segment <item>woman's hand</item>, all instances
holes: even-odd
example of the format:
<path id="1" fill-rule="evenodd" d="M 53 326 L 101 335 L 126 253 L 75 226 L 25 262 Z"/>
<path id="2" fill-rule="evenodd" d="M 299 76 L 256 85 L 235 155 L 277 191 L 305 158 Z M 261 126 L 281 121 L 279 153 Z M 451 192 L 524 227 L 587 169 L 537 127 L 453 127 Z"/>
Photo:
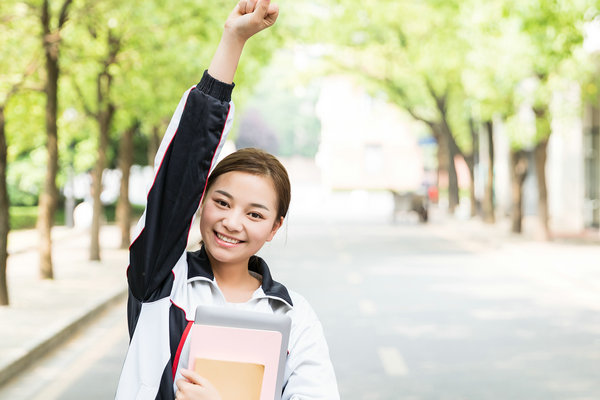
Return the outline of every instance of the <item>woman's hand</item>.
<path id="1" fill-rule="evenodd" d="M 178 388 L 175 399 L 178 400 L 222 400 L 217 390 L 210 382 L 193 371 L 185 369 L 178 370 L 185 379 L 180 379 L 175 382 Z"/>
<path id="2" fill-rule="evenodd" d="M 239 40 L 246 41 L 255 34 L 271 26 L 275 23 L 279 13 L 279 7 L 275 4 L 271 4 L 270 0 L 241 0 L 230 14 L 225 23 L 225 30 L 224 34 L 229 34 L 233 35 Z"/>
<path id="3" fill-rule="evenodd" d="M 209 74 L 216 79 L 226 83 L 231 84 L 233 80 L 243 48 L 247 40 L 257 33 L 273 25 L 277 19 L 279 12 L 279 8 L 276 4 L 272 4 L 270 0 L 241 0 L 232 11 L 225 23 L 225 27 L 219 44 L 208 69 Z"/>

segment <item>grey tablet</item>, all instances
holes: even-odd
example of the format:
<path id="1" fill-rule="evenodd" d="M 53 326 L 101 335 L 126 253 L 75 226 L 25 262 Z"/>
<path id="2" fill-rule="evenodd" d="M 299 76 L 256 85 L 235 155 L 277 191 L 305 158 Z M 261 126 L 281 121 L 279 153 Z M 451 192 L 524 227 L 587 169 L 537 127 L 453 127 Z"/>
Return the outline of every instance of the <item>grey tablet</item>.
<path id="1" fill-rule="evenodd" d="M 277 375 L 274 400 L 280 400 L 283 386 L 284 373 L 285 369 L 291 325 L 291 317 L 281 314 L 272 314 L 254 311 L 223 307 L 199 305 L 196 310 L 195 319 L 194 323 L 203 325 L 258 330 L 281 332 L 281 346 L 279 350 L 279 361 L 277 367 Z"/>

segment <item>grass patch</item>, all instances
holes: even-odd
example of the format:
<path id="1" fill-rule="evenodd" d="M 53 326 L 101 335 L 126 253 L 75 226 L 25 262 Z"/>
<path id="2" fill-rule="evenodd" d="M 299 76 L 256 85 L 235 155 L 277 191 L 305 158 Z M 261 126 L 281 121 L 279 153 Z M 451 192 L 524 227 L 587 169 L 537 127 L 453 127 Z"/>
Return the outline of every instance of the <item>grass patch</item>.
<path id="1" fill-rule="evenodd" d="M 116 204 L 112 204 L 104 206 L 104 214 L 107 222 L 112 223 L 116 222 Z M 139 219 L 144 212 L 145 206 L 131 205 L 131 211 L 132 219 L 135 220 Z"/>
<path id="2" fill-rule="evenodd" d="M 11 230 L 27 229 L 31 229 L 35 228 L 37 219 L 38 207 L 36 206 L 11 206 L 9 210 Z M 112 204 L 104 207 L 104 212 L 107 223 L 115 223 L 116 205 Z M 65 213 L 64 206 L 61 206 L 56 210 L 54 224 L 57 225 L 65 225 Z M 144 206 L 132 205 L 132 215 L 134 220 L 139 218 L 143 214 Z"/>
<path id="3" fill-rule="evenodd" d="M 16 230 L 21 229 L 25 229 L 35 227 L 36 222 L 37 218 L 37 206 L 13 206 L 9 208 L 10 222 L 10 228 Z"/>
<path id="4" fill-rule="evenodd" d="M 36 206 L 12 206 L 9 208 L 10 224 L 11 230 L 28 229 L 35 228 L 37 219 L 38 207 Z M 64 225 L 65 217 L 64 209 L 58 209 L 55 214 L 54 225 Z"/>

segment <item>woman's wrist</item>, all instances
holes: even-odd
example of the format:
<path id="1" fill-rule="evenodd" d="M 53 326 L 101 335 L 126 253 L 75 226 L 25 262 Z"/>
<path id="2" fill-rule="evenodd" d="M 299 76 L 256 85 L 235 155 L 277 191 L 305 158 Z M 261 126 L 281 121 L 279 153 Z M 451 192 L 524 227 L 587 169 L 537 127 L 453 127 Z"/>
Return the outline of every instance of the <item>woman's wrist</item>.
<path id="1" fill-rule="evenodd" d="M 214 78 L 222 82 L 229 84 L 233 83 L 233 81 L 243 49 L 246 41 L 237 35 L 225 30 L 222 36 L 216 51 L 208 69 L 209 74 Z"/>

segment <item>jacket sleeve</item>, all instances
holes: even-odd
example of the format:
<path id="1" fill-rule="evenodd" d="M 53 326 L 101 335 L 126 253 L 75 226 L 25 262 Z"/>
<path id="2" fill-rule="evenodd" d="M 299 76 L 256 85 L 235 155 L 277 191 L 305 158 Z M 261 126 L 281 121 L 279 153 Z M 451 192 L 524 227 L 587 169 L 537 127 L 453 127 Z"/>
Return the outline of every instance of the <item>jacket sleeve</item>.
<path id="1" fill-rule="evenodd" d="M 296 333 L 290 337 L 289 353 L 286 365 L 285 381 L 281 400 L 340 400 L 335 373 L 329 355 L 329 351 L 320 321 L 308 302 L 296 294 L 293 299 L 296 316 L 293 319 L 293 324 L 296 324 L 296 328 L 292 327 L 292 331 Z"/>
<path id="2" fill-rule="evenodd" d="M 216 160 L 232 122 L 233 106 L 231 102 L 232 85 L 225 84 L 213 78 L 205 71 L 200 83 L 186 92 L 183 96 L 170 122 L 155 159 L 154 172 L 154 181 L 148 193 L 146 209 L 137 226 L 130 249 L 130 262 L 127 274 L 131 294 L 140 301 L 153 301 L 168 295 L 169 285 L 165 285 L 172 277 L 171 270 L 185 250 L 193 217 L 198 208 L 205 189 L 207 177 Z"/>

